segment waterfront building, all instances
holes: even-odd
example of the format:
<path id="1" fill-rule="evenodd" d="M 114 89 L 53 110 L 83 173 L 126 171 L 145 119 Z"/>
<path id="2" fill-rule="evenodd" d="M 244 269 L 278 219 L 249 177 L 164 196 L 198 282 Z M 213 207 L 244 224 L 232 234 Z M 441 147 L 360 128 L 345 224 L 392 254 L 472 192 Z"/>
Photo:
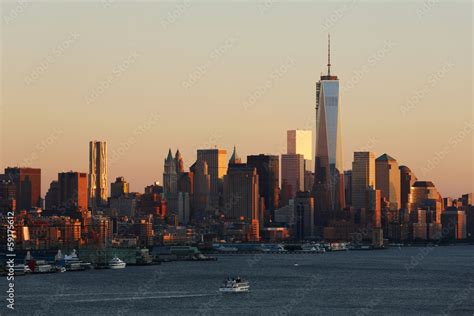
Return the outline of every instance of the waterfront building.
<path id="1" fill-rule="evenodd" d="M 298 192 L 294 200 L 295 223 L 294 228 L 294 235 L 297 240 L 302 240 L 312 238 L 315 236 L 314 223 L 315 221 L 314 216 L 314 199 L 309 192 Z"/>
<path id="2" fill-rule="evenodd" d="M 381 198 L 386 199 L 389 203 L 389 209 L 393 211 L 397 210 L 401 207 L 400 192 L 401 188 L 400 173 L 399 167 L 397 161 L 392 157 L 387 154 L 383 154 L 375 160 L 376 166 L 376 181 L 375 181 L 377 190 L 381 190 Z"/>
<path id="3" fill-rule="evenodd" d="M 107 145 L 105 141 L 91 141 L 89 145 L 89 206 L 94 210 L 95 210 L 106 205 L 108 197 L 107 165 Z"/>
<path id="4" fill-rule="evenodd" d="M 431 181 L 417 181 L 410 187 L 409 204 L 409 210 L 413 211 L 420 208 L 426 210 L 428 213 L 427 218 L 428 218 L 427 222 L 441 224 L 441 213 L 444 208 L 443 205 L 443 200 L 441 196 L 434 185 Z"/>
<path id="5" fill-rule="evenodd" d="M 467 238 L 467 221 L 465 212 L 454 207 L 450 207 L 445 210 L 441 215 L 441 220 L 443 236 L 441 237 L 445 240 L 449 240 L 453 241 L 458 240 L 463 240 Z"/>

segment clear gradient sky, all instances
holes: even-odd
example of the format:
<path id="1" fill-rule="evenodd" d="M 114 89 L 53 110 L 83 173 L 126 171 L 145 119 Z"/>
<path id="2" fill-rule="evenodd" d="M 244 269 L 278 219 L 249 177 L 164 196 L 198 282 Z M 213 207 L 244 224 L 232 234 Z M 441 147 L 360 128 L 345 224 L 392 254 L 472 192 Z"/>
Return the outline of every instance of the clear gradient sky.
<path id="1" fill-rule="evenodd" d="M 315 83 L 326 68 L 327 33 L 331 32 L 333 73 L 341 79 L 342 128 L 344 167 L 350 170 L 354 150 L 372 150 L 378 155 L 387 153 L 412 169 L 420 179 L 433 181 L 443 196 L 454 196 L 473 191 L 473 33 L 471 1 L 330 1 L 234 1 L 230 2 L 182 1 L 112 1 L 30 1 L 26 2 L 2 1 L 1 48 L 2 59 L 0 168 L 19 165 L 42 168 L 42 194 L 60 171 L 88 171 L 88 141 L 107 140 L 109 149 L 109 183 L 117 176 L 125 176 L 134 191 L 143 191 L 143 187 L 157 180 L 162 181 L 163 162 L 169 148 L 181 150 L 187 167 L 195 161 L 197 148 L 219 146 L 231 151 L 235 143 L 241 156 L 261 153 L 280 154 L 286 151 L 286 129 L 314 128 L 315 106 Z"/>

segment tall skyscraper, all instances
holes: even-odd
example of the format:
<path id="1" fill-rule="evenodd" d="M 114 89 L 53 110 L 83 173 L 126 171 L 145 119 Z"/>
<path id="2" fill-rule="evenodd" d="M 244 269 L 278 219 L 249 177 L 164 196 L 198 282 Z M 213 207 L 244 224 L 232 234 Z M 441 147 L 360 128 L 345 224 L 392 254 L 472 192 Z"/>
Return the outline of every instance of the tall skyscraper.
<path id="1" fill-rule="evenodd" d="M 326 76 L 321 76 L 320 81 L 316 85 L 316 147 L 315 170 L 315 182 L 313 195 L 315 196 L 316 210 L 327 211 L 336 211 L 345 207 L 344 185 L 342 151 L 341 125 L 340 118 L 341 114 L 339 92 L 339 81 L 337 76 L 331 75 L 330 50 L 330 42 L 328 38 L 328 72 Z"/>
<path id="2" fill-rule="evenodd" d="M 259 202 L 260 204 L 259 187 L 259 179 L 256 168 L 247 166 L 246 164 L 231 164 L 226 175 L 224 177 L 224 204 L 223 211 L 226 219 L 235 220 L 242 220 L 250 224 L 255 220 L 260 222 Z"/>
<path id="3" fill-rule="evenodd" d="M 96 209 L 102 206 L 106 205 L 108 197 L 107 165 L 107 146 L 105 141 L 91 141 L 89 145 L 89 205 L 92 209 Z"/>
<path id="4" fill-rule="evenodd" d="M 387 154 L 384 154 L 376 159 L 376 189 L 381 191 L 381 198 L 385 199 L 389 202 L 390 210 L 397 210 L 401 207 L 400 194 L 401 183 L 400 180 L 400 172 L 398 164 L 396 160 Z"/>
<path id="5" fill-rule="evenodd" d="M 168 212 L 172 213 L 177 214 L 178 208 L 178 178 L 175 158 L 173 158 L 170 148 L 167 157 L 164 161 L 163 186 L 163 190 L 164 196 L 167 202 L 167 208 Z"/>
<path id="6" fill-rule="evenodd" d="M 352 206 L 357 209 L 361 209 L 362 208 L 366 209 L 369 207 L 368 202 L 368 188 L 376 188 L 375 165 L 375 153 L 371 152 L 354 152 L 354 159 L 352 167 Z"/>
<path id="7" fill-rule="evenodd" d="M 69 172 L 58 173 L 59 193 L 59 202 L 60 208 L 63 208 L 67 210 L 88 210 L 88 178 L 86 173 L 73 172 L 71 171 Z"/>
<path id="8" fill-rule="evenodd" d="M 219 207 L 219 198 L 222 193 L 223 183 L 223 179 L 227 171 L 227 151 L 222 149 L 197 149 L 197 160 L 201 160 L 206 162 L 208 166 L 208 170 L 210 177 L 210 206 L 215 209 Z"/>
<path id="9" fill-rule="evenodd" d="M 258 155 L 253 155 L 247 156 L 247 166 L 256 168 L 259 179 L 259 195 L 264 198 L 265 208 L 270 211 L 271 218 L 273 215 L 273 210 L 277 209 L 279 205 L 279 157 L 274 155 L 265 155 L 262 154 Z"/>
<path id="10" fill-rule="evenodd" d="M 295 197 L 296 193 L 299 191 L 304 191 L 304 156 L 300 154 L 282 154 L 281 159 L 281 165 L 282 189 L 284 186 L 286 190 L 290 192 L 285 192 L 287 197 L 291 199 Z"/>
<path id="11" fill-rule="evenodd" d="M 200 219 L 205 216 L 209 206 L 211 179 L 211 178 L 208 172 L 208 166 L 206 162 L 202 160 L 198 160 L 189 168 L 194 175 L 193 184 L 193 218 Z"/>
<path id="12" fill-rule="evenodd" d="M 16 210 L 28 210 L 34 207 L 42 207 L 41 192 L 41 169 L 37 168 L 28 168 L 16 167 L 14 168 L 6 168 L 4 178 L 11 181 L 15 185 L 16 189 Z"/>
<path id="13" fill-rule="evenodd" d="M 313 159 L 313 154 L 312 134 L 312 130 L 287 130 L 287 154 L 303 154 L 305 161 L 305 170 L 311 170 L 312 168 L 311 164 Z"/>
<path id="14" fill-rule="evenodd" d="M 400 173 L 400 180 L 401 204 L 400 208 L 406 209 L 407 211 L 408 207 L 410 190 L 411 190 L 411 186 L 417 181 L 417 179 L 414 173 L 406 166 L 401 166 L 399 167 Z"/>

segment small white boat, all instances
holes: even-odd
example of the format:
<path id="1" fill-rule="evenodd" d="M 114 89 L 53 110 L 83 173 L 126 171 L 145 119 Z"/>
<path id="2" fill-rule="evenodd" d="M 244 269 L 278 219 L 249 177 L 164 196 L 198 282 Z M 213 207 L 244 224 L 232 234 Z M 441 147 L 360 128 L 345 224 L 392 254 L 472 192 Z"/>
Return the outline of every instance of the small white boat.
<path id="1" fill-rule="evenodd" d="M 109 261 L 108 265 L 110 269 L 122 269 L 126 267 L 126 263 L 117 257 L 115 257 Z"/>
<path id="2" fill-rule="evenodd" d="M 235 278 L 230 278 L 224 281 L 224 282 L 219 289 L 220 292 L 225 293 L 239 293 L 248 292 L 250 287 L 248 282 L 238 277 Z"/>

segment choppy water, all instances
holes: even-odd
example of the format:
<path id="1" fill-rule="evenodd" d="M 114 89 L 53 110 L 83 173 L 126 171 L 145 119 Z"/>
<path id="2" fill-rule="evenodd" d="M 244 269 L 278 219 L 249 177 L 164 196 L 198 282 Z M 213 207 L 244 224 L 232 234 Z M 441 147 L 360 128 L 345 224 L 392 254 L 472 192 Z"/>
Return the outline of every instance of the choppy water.
<path id="1" fill-rule="evenodd" d="M 25 315 L 74 315 L 239 315 L 243 314 L 264 315 L 380 315 L 435 314 L 474 315 L 474 246 L 452 246 L 431 248 L 406 248 L 375 251 L 355 251 L 327 253 L 323 255 L 281 255 L 275 254 L 253 255 L 221 255 L 217 262 L 175 262 L 154 266 L 127 267 L 123 270 L 99 270 L 18 277 L 16 281 L 16 314 Z M 239 275 L 251 282 L 251 292 L 242 294 L 218 294 L 218 288 L 225 277 Z M 4 302 L 1 311 L 2 316 L 6 313 Z M 6 289 L 5 280 L 0 283 Z"/>

